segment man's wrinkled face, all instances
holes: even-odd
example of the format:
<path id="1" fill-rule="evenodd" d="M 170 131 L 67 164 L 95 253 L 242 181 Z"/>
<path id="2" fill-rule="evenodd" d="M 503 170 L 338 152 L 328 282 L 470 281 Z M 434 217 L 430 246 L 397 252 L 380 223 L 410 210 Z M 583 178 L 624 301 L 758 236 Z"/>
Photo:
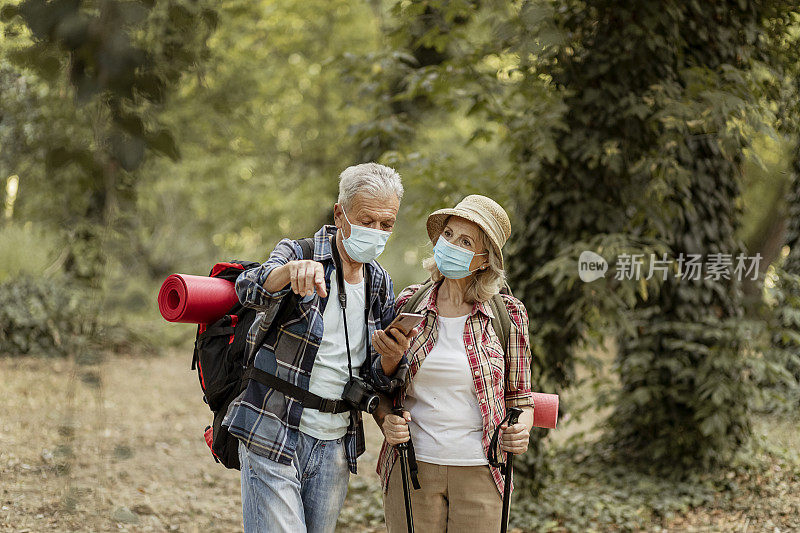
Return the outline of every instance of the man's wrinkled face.
<path id="1" fill-rule="evenodd" d="M 346 211 L 347 219 L 346 221 L 342 204 L 336 203 L 334 207 L 334 223 L 342 231 L 345 238 L 350 236 L 351 230 L 349 222 L 353 224 L 389 232 L 393 230 L 399 208 L 399 201 L 396 195 L 391 194 L 380 197 L 360 193 L 353 198 L 350 208 Z"/>

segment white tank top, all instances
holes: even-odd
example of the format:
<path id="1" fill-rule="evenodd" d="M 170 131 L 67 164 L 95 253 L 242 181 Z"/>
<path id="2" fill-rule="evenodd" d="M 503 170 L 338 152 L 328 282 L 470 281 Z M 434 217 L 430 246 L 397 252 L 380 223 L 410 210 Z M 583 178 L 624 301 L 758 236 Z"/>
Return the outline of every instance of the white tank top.
<path id="1" fill-rule="evenodd" d="M 421 461 L 442 465 L 465 466 L 483 465 L 488 463 L 482 444 L 483 423 L 463 338 L 466 321 L 469 315 L 458 317 L 438 317 L 438 336 L 435 344 L 414 376 L 406 396 L 405 405 L 412 418 L 409 424 L 416 456 Z"/>

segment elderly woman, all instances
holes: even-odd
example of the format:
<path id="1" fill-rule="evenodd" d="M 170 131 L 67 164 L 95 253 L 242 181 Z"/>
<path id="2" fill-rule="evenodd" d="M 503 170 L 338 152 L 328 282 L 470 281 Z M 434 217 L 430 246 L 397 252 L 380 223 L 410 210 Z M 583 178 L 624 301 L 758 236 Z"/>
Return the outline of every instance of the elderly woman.
<path id="1" fill-rule="evenodd" d="M 411 311 L 426 315 L 404 356 L 397 356 L 389 333 L 378 330 L 371 337 L 385 374 L 392 375 L 402 360 L 408 363 L 408 377 L 399 394 L 404 416 L 389 413 L 385 407 L 374 415 L 385 437 L 377 468 L 383 484 L 386 523 L 389 532 L 406 530 L 401 468 L 394 468 L 398 455 L 394 446 L 413 437 L 421 488 L 412 492 L 414 524 L 418 531 L 430 532 L 447 531 L 494 532 L 500 530 L 503 482 L 499 469 L 489 465 L 487 458 L 492 433 L 502 421 L 508 407 L 517 406 L 524 410 L 517 424 L 502 428 L 500 449 L 517 455 L 526 451 L 533 419 L 527 313 L 521 301 L 507 294 L 500 295 L 512 321 L 507 346 L 503 346 L 492 326 L 493 314 L 489 300 L 500 292 L 504 279 L 502 248 L 511 233 L 510 219 L 500 205 L 485 196 L 467 195 L 455 208 L 436 211 L 427 218 L 427 232 L 434 245 L 434 255 L 422 264 L 430 272 L 433 285 L 411 285 L 401 292 L 395 306 L 398 312 L 421 287 L 429 286 Z"/>

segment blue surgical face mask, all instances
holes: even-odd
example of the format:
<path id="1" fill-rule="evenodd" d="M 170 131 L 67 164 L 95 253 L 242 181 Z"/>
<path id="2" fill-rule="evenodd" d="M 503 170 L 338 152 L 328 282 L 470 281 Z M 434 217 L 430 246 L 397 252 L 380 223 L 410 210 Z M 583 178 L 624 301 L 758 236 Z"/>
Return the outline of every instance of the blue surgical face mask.
<path id="1" fill-rule="evenodd" d="M 486 255 L 488 252 L 477 254 L 471 251 L 450 243 L 441 235 L 434 247 L 434 259 L 440 273 L 445 277 L 449 279 L 461 279 L 468 276 L 473 272 L 469 269 L 473 256 L 478 255 Z"/>
<path id="2" fill-rule="evenodd" d="M 355 225 L 350 222 L 343 210 L 344 216 L 350 226 L 350 236 L 343 239 L 343 243 L 345 250 L 350 257 L 354 260 L 361 263 L 368 263 L 378 257 L 382 252 L 389 237 L 391 232 Z"/>

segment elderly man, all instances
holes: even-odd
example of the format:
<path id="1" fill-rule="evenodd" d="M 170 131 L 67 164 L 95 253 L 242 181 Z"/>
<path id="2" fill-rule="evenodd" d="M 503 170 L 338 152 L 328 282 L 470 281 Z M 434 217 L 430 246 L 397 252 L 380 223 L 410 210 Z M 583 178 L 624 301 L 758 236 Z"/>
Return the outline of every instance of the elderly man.
<path id="1" fill-rule="evenodd" d="M 394 297 L 392 279 L 376 261 L 393 229 L 403 191 L 400 176 L 392 169 L 372 162 L 349 167 L 340 174 L 338 202 L 334 206 L 334 225 L 323 226 L 314 236 L 312 257 L 310 243 L 283 239 L 261 266 L 244 272 L 236 281 L 236 290 L 242 304 L 260 311 L 247 338 L 253 351 L 249 363 L 257 369 L 245 391 L 232 403 L 223 423 L 240 441 L 239 448 L 244 529 L 248 531 L 333 532 L 347 491 L 349 472 L 356 473 L 356 459 L 365 450 L 361 410 L 343 398 L 343 390 L 359 377 L 379 391 L 390 392 L 397 382 L 385 374 L 369 340 L 374 332 L 385 329 L 394 317 Z M 410 340 L 391 327 L 393 337 L 390 348 L 398 358 L 408 347 Z"/>

